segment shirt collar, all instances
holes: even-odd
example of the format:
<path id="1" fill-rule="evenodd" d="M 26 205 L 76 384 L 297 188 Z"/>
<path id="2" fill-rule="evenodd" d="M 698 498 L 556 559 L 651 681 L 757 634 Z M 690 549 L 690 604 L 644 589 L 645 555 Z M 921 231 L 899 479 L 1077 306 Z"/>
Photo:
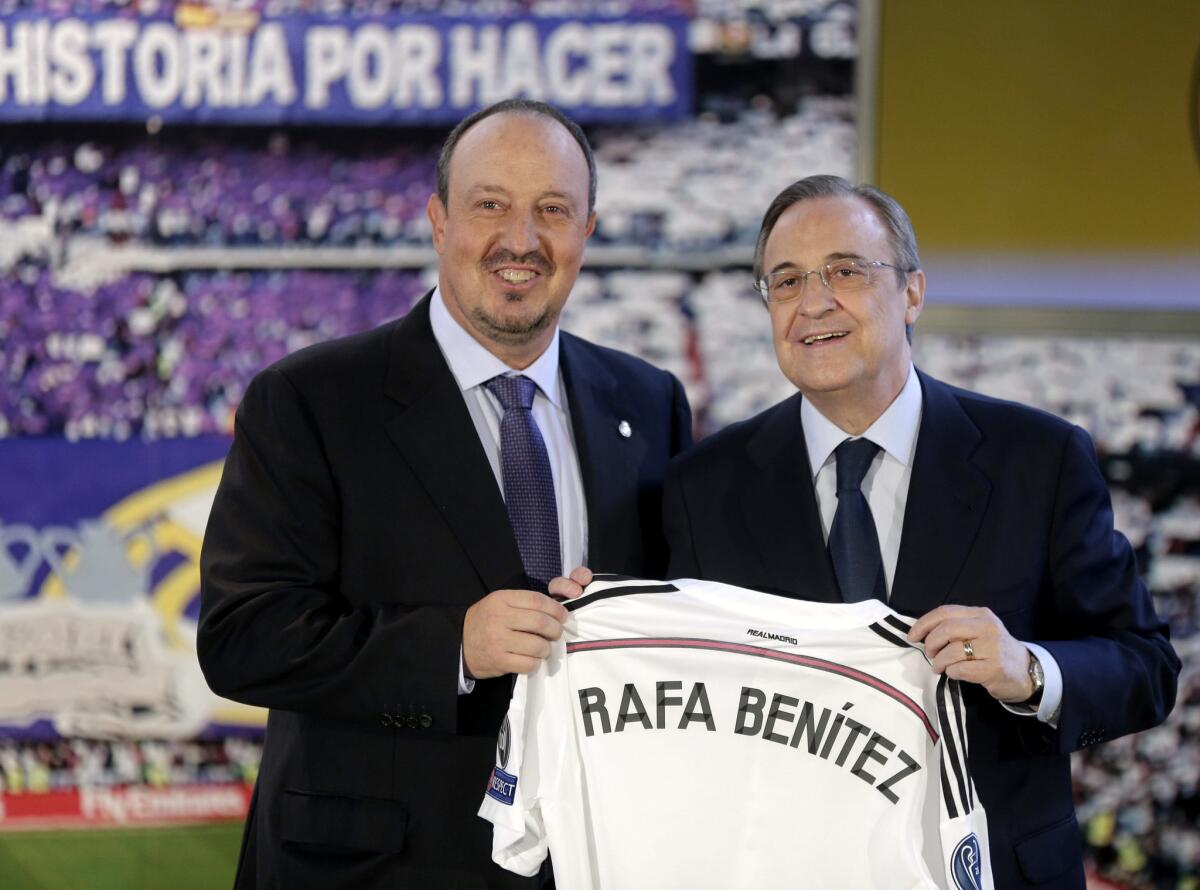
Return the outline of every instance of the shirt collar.
<path id="1" fill-rule="evenodd" d="M 907 466 L 912 459 L 919 430 L 923 401 L 921 386 L 912 364 L 902 390 L 885 411 L 861 436 L 876 444 L 901 465 Z M 826 417 L 807 399 L 802 399 L 801 418 L 812 474 L 814 478 L 836 448 L 850 436 Z"/>
<path id="2" fill-rule="evenodd" d="M 559 384 L 559 331 L 556 325 L 552 341 L 545 351 L 526 369 L 517 372 L 490 352 L 464 329 L 450 314 L 445 305 L 439 289 L 435 288 L 430 303 L 430 319 L 434 337 L 458 385 L 463 392 L 478 386 L 499 375 L 520 373 L 534 381 L 548 400 L 557 407 L 561 407 L 561 394 Z"/>

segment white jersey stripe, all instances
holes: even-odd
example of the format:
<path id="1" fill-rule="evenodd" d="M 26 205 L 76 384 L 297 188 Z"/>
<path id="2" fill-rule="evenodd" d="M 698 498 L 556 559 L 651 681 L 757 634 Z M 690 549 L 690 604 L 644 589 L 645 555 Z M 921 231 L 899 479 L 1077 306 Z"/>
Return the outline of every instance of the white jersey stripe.
<path id="1" fill-rule="evenodd" d="M 962 704 L 962 687 L 959 681 L 951 680 L 950 684 L 955 690 L 952 700 L 954 717 L 953 726 L 957 743 L 959 747 L 963 771 L 967 778 L 967 813 L 971 812 L 974 807 L 974 786 L 970 778 L 968 744 Z"/>
<path id="2" fill-rule="evenodd" d="M 899 637 L 878 623 L 870 625 L 869 629 L 882 638 L 901 648 L 910 648 L 913 646 L 906 639 Z"/>

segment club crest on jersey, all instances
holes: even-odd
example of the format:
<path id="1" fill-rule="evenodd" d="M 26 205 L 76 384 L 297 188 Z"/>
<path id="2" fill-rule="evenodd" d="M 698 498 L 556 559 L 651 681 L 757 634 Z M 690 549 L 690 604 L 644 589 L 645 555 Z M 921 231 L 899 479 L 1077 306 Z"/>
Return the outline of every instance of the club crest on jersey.
<path id="1" fill-rule="evenodd" d="M 493 770 L 488 783 L 486 794 L 504 805 L 513 806 L 515 798 L 515 791 L 518 779 L 497 766 Z"/>
<path id="2" fill-rule="evenodd" d="M 511 729 L 508 716 L 506 715 L 499 731 L 497 743 L 497 761 L 500 767 L 507 768 L 510 749 L 510 739 Z"/>
<path id="3" fill-rule="evenodd" d="M 953 879 L 958 890 L 983 890 L 981 853 L 979 842 L 975 834 L 971 833 L 962 839 L 956 847 L 952 855 L 951 866 Z"/>

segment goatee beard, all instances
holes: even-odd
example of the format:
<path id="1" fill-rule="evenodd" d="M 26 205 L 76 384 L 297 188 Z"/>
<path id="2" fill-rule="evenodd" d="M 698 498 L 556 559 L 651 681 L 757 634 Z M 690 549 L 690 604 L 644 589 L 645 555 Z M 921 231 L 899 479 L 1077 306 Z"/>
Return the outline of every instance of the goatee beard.
<path id="1" fill-rule="evenodd" d="M 491 316 L 484 309 L 476 307 L 471 312 L 471 316 L 478 329 L 493 341 L 508 346 L 523 346 L 530 342 L 552 325 L 556 317 L 548 308 L 531 321 L 504 321 Z"/>

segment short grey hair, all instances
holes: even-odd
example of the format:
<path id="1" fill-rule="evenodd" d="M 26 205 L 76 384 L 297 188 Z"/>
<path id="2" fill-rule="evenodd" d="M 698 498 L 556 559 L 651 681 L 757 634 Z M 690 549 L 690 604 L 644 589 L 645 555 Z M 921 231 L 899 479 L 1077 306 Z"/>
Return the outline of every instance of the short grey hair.
<path id="1" fill-rule="evenodd" d="M 909 215 L 896 200 L 881 190 L 869 185 L 855 185 L 843 178 L 835 175 L 822 174 L 807 177 L 791 184 L 777 195 L 765 213 L 756 242 L 753 264 L 755 280 L 762 279 L 766 243 L 779 219 L 786 210 L 801 201 L 829 197 L 862 199 L 870 205 L 889 232 L 889 241 L 894 254 L 892 261 L 899 268 L 896 273 L 902 284 L 906 277 L 906 273 L 918 270 L 920 266 L 916 238 Z"/>
<path id="2" fill-rule="evenodd" d="M 592 148 L 581 127 L 553 106 L 543 102 L 520 98 L 513 98 L 498 102 L 473 113 L 458 123 L 448 135 L 440 152 L 437 163 L 437 194 L 443 205 L 448 207 L 449 169 L 453 153 L 464 134 L 474 125 L 487 118 L 498 114 L 509 113 L 539 116 L 556 122 L 567 130 L 582 150 L 588 169 L 588 215 L 594 211 L 597 186 L 596 165 Z"/>

